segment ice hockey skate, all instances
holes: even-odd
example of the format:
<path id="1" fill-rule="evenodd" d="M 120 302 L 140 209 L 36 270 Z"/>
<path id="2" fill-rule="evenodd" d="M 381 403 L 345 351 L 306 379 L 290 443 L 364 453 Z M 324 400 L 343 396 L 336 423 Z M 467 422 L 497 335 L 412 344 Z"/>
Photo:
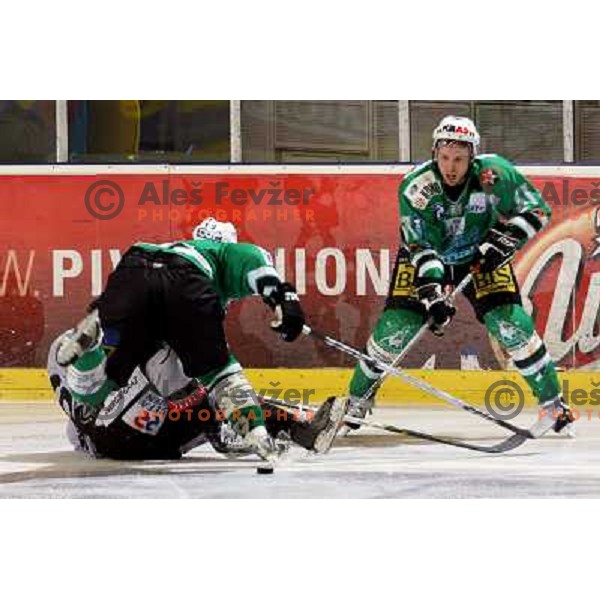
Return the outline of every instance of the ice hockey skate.
<path id="1" fill-rule="evenodd" d="M 370 395 L 367 397 L 361 397 L 349 396 L 348 401 L 346 415 L 356 418 L 363 419 L 369 414 L 372 414 L 374 403 L 374 395 Z M 345 423 L 339 428 L 339 436 L 344 437 L 354 430 L 359 429 L 360 425 Z"/>
<path id="2" fill-rule="evenodd" d="M 348 397 L 339 397 L 331 396 L 318 409 L 311 420 L 300 425 L 295 431 L 294 440 L 305 448 L 320 454 L 325 453 L 331 448 L 333 442 L 347 412 Z"/>
<path id="3" fill-rule="evenodd" d="M 557 398 L 544 403 L 539 406 L 538 420 L 531 428 L 531 432 L 534 437 L 538 438 L 552 431 L 565 437 L 571 438 L 575 437 L 574 417 L 572 412 L 561 396 Z"/>

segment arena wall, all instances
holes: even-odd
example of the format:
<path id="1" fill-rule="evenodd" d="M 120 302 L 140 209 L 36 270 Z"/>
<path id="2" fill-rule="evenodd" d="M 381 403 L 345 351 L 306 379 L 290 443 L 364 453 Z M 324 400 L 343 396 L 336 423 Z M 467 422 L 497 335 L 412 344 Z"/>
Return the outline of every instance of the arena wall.
<path id="1" fill-rule="evenodd" d="M 89 301 L 100 293 L 107 276 L 127 247 L 136 240 L 160 242 L 188 237 L 196 224 L 208 215 L 236 223 L 241 240 L 259 244 L 272 252 L 279 272 L 298 287 L 310 324 L 355 346 L 363 346 L 381 310 L 398 241 L 399 222 L 397 188 L 410 166 L 286 165 L 193 166 L 59 165 L 0 167 L 0 350 L 0 397 L 48 398 L 48 391 L 42 370 L 50 341 L 80 317 Z M 553 210 L 552 224 L 520 253 L 515 265 L 524 301 L 558 366 L 593 390 L 593 372 L 600 368 L 600 272 L 600 167 L 532 166 L 521 168 L 541 191 Z M 318 399 L 330 391 L 343 391 L 352 361 L 309 338 L 285 345 L 268 328 L 269 310 L 256 298 L 231 306 L 226 324 L 232 349 L 242 363 L 252 369 L 258 385 L 295 386 L 303 379 L 306 389 L 318 388 Z M 427 335 L 404 364 L 462 388 L 477 397 L 489 377 L 517 377 L 463 300 L 458 302 L 459 312 L 450 332 L 441 340 Z M 383 398 L 420 399 L 396 382 L 387 386 Z"/>

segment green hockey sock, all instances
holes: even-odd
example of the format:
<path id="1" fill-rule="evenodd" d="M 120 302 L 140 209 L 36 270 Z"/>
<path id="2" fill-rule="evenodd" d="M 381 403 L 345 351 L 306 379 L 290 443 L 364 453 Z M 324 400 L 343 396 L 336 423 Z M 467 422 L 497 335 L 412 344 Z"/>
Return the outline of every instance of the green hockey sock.
<path id="1" fill-rule="evenodd" d="M 415 311 L 404 309 L 388 309 L 383 312 L 378 321 L 372 334 L 367 343 L 367 354 L 390 365 L 395 359 L 415 336 L 420 329 L 424 322 L 423 316 Z M 363 397 L 381 377 L 382 372 L 361 360 L 356 366 L 350 383 L 349 392 L 352 397 Z M 377 388 L 372 389 L 371 395 L 375 393 Z"/>
<path id="2" fill-rule="evenodd" d="M 535 330 L 533 321 L 521 305 L 504 305 L 493 309 L 485 315 L 484 320 L 487 328 L 491 335 L 502 345 L 513 361 L 515 365 L 530 387 L 539 404 L 557 398 L 561 392 L 560 384 L 555 366 L 544 343 Z"/>

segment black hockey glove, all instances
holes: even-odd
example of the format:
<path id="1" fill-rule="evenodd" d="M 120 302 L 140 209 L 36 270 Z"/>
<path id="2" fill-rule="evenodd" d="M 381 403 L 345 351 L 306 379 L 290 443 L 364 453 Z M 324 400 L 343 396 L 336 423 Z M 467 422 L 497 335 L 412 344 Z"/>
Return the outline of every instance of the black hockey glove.
<path id="1" fill-rule="evenodd" d="M 485 273 L 489 273 L 507 264 L 513 259 L 521 241 L 521 237 L 515 229 L 509 225 L 501 223 L 497 223 L 488 233 L 478 248 L 473 264 L 474 270 Z"/>
<path id="2" fill-rule="evenodd" d="M 274 310 L 275 318 L 270 324 L 272 329 L 280 333 L 283 340 L 287 342 L 291 342 L 298 338 L 301 333 L 305 323 L 305 319 L 296 290 L 292 284 L 277 282 L 275 286 L 266 286 L 263 296 L 266 303 Z"/>
<path id="3" fill-rule="evenodd" d="M 450 323 L 457 310 L 446 299 L 442 291 L 441 283 L 427 283 L 420 286 L 417 290 L 418 298 L 424 305 L 427 311 L 429 329 L 436 335 L 440 337 L 444 335 L 443 329 Z"/>

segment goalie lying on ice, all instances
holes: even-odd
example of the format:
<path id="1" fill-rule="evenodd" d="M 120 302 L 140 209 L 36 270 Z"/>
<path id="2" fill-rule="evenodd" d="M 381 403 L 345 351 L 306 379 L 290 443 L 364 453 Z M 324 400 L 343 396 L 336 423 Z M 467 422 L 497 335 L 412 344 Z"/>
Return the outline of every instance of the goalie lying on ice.
<path id="1" fill-rule="evenodd" d="M 300 335 L 304 322 L 304 315 L 295 289 L 279 277 L 269 253 L 257 245 L 237 242 L 237 233 L 233 225 L 208 218 L 195 229 L 193 238 L 161 244 L 139 242 L 130 247 L 109 277 L 103 293 L 90 307 L 88 315 L 72 330 L 63 336 L 56 348 L 56 364 L 66 367 L 64 382 L 74 402 L 73 408 L 83 414 L 78 419 L 79 426 L 89 421 L 96 425 L 96 417 L 114 398 L 130 389 L 134 375 L 141 394 L 149 376 L 148 372 L 140 374 L 157 352 L 166 345 L 173 349 L 188 380 L 198 382 L 207 393 L 210 406 L 204 406 L 200 398 L 188 398 L 194 411 L 211 410 L 224 414 L 233 429 L 257 455 L 268 461 L 276 457 L 277 449 L 264 421 L 261 407 L 241 366 L 229 350 L 223 324 L 229 302 L 254 295 L 260 296 L 275 315 L 270 327 L 286 341 L 291 343 Z M 190 427 L 153 419 L 146 437 L 177 435 L 180 428 L 188 432 Z M 131 414 L 127 426 L 139 425 L 139 415 Z M 173 390 L 168 390 L 160 398 L 168 398 Z M 97 437 L 102 430 L 92 429 Z"/>
<path id="2" fill-rule="evenodd" d="M 48 372 L 56 399 L 69 418 L 67 434 L 74 447 L 96 457 L 126 460 L 178 459 L 185 453 L 205 443 L 210 443 L 216 451 L 232 455 L 252 453 L 254 449 L 230 425 L 222 410 L 217 408 L 201 384 L 185 375 L 180 361 L 172 349 L 166 346 L 157 351 L 145 365 L 137 366 L 125 386 L 111 392 L 101 404 L 95 406 L 78 401 L 69 387 L 68 368 L 60 366 L 56 360 L 57 350 L 66 334 L 62 334 L 51 345 L 48 358 Z M 267 431 L 275 441 L 279 452 L 283 451 L 291 441 L 306 449 L 321 453 L 329 449 L 346 411 L 346 400 L 330 398 L 315 413 L 271 407 L 263 403 L 262 414 Z"/>

